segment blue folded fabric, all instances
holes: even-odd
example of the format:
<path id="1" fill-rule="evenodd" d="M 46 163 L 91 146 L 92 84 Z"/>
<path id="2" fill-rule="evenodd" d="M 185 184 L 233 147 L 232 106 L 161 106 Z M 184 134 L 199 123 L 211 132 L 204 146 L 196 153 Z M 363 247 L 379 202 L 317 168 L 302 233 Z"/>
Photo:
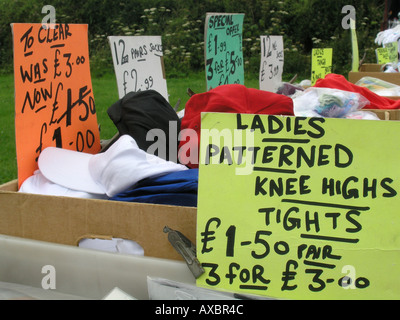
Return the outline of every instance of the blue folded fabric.
<path id="1" fill-rule="evenodd" d="M 190 169 L 186 170 L 167 174 L 157 177 L 144 179 L 140 181 L 131 188 L 112 197 L 110 200 L 117 201 L 135 202 L 159 204 L 196 207 L 197 203 L 198 177 L 198 169 Z"/>

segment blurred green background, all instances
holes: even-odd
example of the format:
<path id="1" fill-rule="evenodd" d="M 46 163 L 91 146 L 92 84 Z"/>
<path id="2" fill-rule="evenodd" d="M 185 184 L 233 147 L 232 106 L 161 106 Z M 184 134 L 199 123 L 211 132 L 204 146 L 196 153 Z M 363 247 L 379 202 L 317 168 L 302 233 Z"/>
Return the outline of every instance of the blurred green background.
<path id="1" fill-rule="evenodd" d="M 170 102 L 173 107 L 180 99 L 180 110 L 184 107 L 189 97 L 186 93 L 188 87 L 197 92 L 204 92 L 206 88 L 204 69 L 204 25 L 206 12 L 245 13 L 243 32 L 243 53 L 245 64 L 245 86 L 258 88 L 260 61 L 260 35 L 282 35 L 284 40 L 284 80 L 288 82 L 295 74 L 300 79 L 309 79 L 311 71 L 311 49 L 316 48 L 333 48 L 333 72 L 346 76 L 351 68 L 351 53 L 350 30 L 343 29 L 341 22 L 345 15 L 341 13 L 342 7 L 350 4 L 356 8 L 356 22 L 360 59 L 365 55 L 365 62 L 376 62 L 374 38 L 381 29 L 384 15 L 384 1 L 358 1 L 286 0 L 278 1 L 256 0 L 208 0 L 204 1 L 174 0 L 147 0 L 121 1 L 105 0 L 69 1 L 53 0 L 51 4 L 56 10 L 56 23 L 84 23 L 89 25 L 89 47 L 92 81 L 98 120 L 101 127 L 101 139 L 111 138 L 117 131 L 105 111 L 118 99 L 117 86 L 112 62 L 112 58 L 107 36 L 114 35 L 162 35 L 165 66 Z M 17 178 L 14 125 L 14 92 L 12 36 L 10 24 L 19 22 L 40 23 L 45 16 L 42 12 L 42 7 L 50 3 L 38 0 L 24 1 L 12 0 L 0 0 L 0 147 L 0 184 Z"/>

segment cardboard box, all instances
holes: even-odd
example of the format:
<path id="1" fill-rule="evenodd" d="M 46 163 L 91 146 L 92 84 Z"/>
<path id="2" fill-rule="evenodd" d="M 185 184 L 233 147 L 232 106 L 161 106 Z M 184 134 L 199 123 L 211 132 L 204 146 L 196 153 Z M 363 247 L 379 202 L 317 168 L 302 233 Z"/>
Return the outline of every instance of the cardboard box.
<path id="1" fill-rule="evenodd" d="M 111 201 L 39 195 L 17 192 L 17 180 L 0 185 L 0 234 L 61 244 L 76 246 L 82 238 L 111 238 L 113 237 L 134 240 L 144 248 L 144 256 L 168 259 L 179 260 L 184 260 L 172 246 L 168 240 L 167 234 L 162 231 L 165 226 L 181 232 L 194 243 L 196 239 L 196 222 L 197 208 Z"/>
<path id="2" fill-rule="evenodd" d="M 195 279 L 184 261 L 180 261 L 105 252 L 39 241 L 0 235 L 0 288 L 13 289 L 27 296 L 26 298 L 50 300 L 57 299 L 104 299 L 114 288 L 118 288 L 134 298 L 140 300 L 145 300 L 149 299 L 147 282 L 149 277 L 158 277 L 193 285 L 195 284 Z M 50 289 L 48 285 L 54 285 Z"/>
<path id="3" fill-rule="evenodd" d="M 369 111 L 374 113 L 382 120 L 386 120 L 399 121 L 400 119 L 400 110 L 398 109 L 361 109 L 364 111 Z"/>
<path id="4" fill-rule="evenodd" d="M 381 64 L 365 63 L 366 64 L 362 64 L 359 71 L 362 72 L 381 72 L 381 69 L 383 65 Z"/>
<path id="5" fill-rule="evenodd" d="M 372 77 L 380 79 L 397 85 L 400 85 L 400 73 L 385 73 L 380 71 L 381 65 L 377 64 L 363 64 L 360 69 L 359 72 L 352 72 L 354 71 L 349 72 L 348 77 L 349 82 L 354 83 L 355 83 L 359 80 L 364 77 Z"/>

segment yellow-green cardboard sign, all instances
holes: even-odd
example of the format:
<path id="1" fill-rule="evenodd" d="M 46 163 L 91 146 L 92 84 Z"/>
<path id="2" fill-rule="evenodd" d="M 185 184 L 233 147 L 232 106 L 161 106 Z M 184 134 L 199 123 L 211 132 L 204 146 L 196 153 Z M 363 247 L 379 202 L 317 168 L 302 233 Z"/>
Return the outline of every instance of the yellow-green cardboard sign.
<path id="1" fill-rule="evenodd" d="M 376 51 L 377 61 L 378 64 L 383 64 L 390 63 L 389 54 L 389 52 L 387 48 L 385 48 L 381 47 L 383 48 L 378 48 L 374 51 Z"/>
<path id="2" fill-rule="evenodd" d="M 400 135 L 400 121 L 381 121 L 292 117 L 221 113 L 204 113 L 202 117 L 202 129 L 200 153 L 197 234 L 197 256 L 206 271 L 197 281 L 198 286 L 285 299 L 400 299 L 400 200 L 400 146 L 397 139 Z"/>
<path id="3" fill-rule="evenodd" d="M 377 59 L 377 63 L 380 64 L 392 63 L 397 64 L 398 62 L 398 43 L 396 42 L 386 43 L 385 47 L 378 48 L 374 51 L 376 51 Z"/>
<path id="4" fill-rule="evenodd" d="M 398 63 L 398 42 L 396 41 L 394 42 L 393 42 L 385 44 L 385 48 L 387 48 L 388 52 L 389 59 L 390 61 L 388 62 L 396 64 Z"/>
<path id="5" fill-rule="evenodd" d="M 312 50 L 312 68 L 311 81 L 313 85 L 315 84 L 317 80 L 321 78 L 321 79 L 325 78 L 326 75 L 332 72 L 332 48 L 317 48 Z"/>

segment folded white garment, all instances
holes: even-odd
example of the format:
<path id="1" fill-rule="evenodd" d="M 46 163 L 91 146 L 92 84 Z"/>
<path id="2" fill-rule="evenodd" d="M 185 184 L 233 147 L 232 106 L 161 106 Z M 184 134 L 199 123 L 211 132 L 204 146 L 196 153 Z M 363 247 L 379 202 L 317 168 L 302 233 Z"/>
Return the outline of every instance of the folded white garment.
<path id="1" fill-rule="evenodd" d="M 79 247 L 84 248 L 109 252 L 118 253 L 137 255 L 144 256 L 144 251 L 142 247 L 135 241 L 118 238 L 107 239 L 89 238 L 84 238 L 79 243 Z"/>
<path id="2" fill-rule="evenodd" d="M 49 147 L 43 150 L 40 155 L 38 161 L 38 165 L 40 170 L 45 177 L 51 181 L 67 188 L 92 193 L 102 194 L 111 197 L 129 188 L 142 179 L 164 174 L 188 169 L 186 166 L 162 159 L 139 148 L 135 140 L 130 135 L 123 135 L 103 153 L 93 155 L 86 153 L 53 147 Z"/>
<path id="3" fill-rule="evenodd" d="M 109 198 L 106 195 L 90 193 L 82 191 L 75 190 L 64 187 L 49 180 L 39 171 L 41 170 L 36 170 L 33 175 L 24 181 L 20 187 L 19 192 L 44 195 L 72 197 L 92 199 L 105 199 Z"/>

